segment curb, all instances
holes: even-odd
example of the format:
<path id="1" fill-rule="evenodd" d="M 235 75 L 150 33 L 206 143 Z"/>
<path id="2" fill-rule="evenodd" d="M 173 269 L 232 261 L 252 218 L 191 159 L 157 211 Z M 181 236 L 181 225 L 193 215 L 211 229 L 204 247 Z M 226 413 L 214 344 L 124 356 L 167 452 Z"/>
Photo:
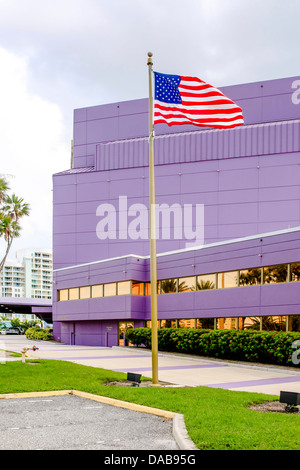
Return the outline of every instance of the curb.
<path id="1" fill-rule="evenodd" d="M 51 396 L 72 395 L 88 399 L 110 405 L 127 409 L 134 411 L 151 414 L 173 420 L 173 426 L 172 430 L 174 438 L 178 446 L 179 450 L 192 450 L 196 451 L 198 450 L 193 442 L 189 437 L 186 428 L 183 415 L 177 413 L 141 405 L 129 402 L 127 402 L 111 398 L 75 390 L 62 390 L 60 391 L 27 392 L 23 393 L 0 394 L 0 399 L 24 398 L 39 397 Z"/>
<path id="2" fill-rule="evenodd" d="M 75 390 L 72 390 L 71 393 L 73 395 L 89 399 L 110 405 L 114 406 L 128 409 L 134 411 L 142 412 L 152 414 L 169 419 L 173 419 L 175 413 L 164 410 L 159 409 L 145 406 L 129 402 L 119 400 L 103 396 L 91 394 L 92 393 L 83 392 Z"/>
<path id="3" fill-rule="evenodd" d="M 175 414 L 173 418 L 173 435 L 178 446 L 180 450 L 190 450 L 197 451 L 199 450 L 195 445 L 193 441 L 190 438 L 186 429 L 185 423 L 184 420 L 184 416 L 181 414 Z"/>
<path id="4" fill-rule="evenodd" d="M 61 390 L 59 391 L 52 391 L 32 392 L 11 393 L 9 394 L 0 394 L 0 399 L 24 398 L 40 397 L 44 397 L 55 396 L 72 394 L 72 390 Z"/>

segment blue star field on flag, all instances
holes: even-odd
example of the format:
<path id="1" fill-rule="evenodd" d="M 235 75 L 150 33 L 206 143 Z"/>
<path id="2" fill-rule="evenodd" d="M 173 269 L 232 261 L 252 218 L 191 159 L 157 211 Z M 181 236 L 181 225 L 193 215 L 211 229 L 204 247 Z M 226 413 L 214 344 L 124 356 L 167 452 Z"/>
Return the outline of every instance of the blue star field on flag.
<path id="1" fill-rule="evenodd" d="M 182 102 L 181 96 L 179 91 L 178 86 L 181 80 L 181 77 L 177 75 L 168 75 L 155 72 L 154 77 L 155 75 L 155 99 L 163 102 L 170 103 L 174 103 L 178 104 Z"/>

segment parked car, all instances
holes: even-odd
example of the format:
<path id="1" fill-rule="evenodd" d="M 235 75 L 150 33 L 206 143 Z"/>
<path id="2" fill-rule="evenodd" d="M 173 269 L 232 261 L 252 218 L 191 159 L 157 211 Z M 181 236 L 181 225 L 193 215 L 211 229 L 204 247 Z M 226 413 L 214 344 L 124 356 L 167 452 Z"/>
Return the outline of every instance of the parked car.
<path id="1" fill-rule="evenodd" d="M 16 334 L 18 335 L 23 334 L 26 332 L 20 327 L 11 327 L 1 330 L 1 334 L 7 335 L 10 334 Z"/>

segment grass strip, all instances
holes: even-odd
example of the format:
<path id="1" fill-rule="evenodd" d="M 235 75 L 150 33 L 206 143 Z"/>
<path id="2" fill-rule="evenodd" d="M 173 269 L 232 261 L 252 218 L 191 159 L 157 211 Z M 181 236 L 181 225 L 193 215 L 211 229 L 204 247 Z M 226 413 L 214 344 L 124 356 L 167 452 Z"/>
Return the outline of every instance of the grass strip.
<path id="1" fill-rule="evenodd" d="M 299 416 L 291 414 L 275 413 L 264 413 L 248 409 L 251 404 L 279 399 L 275 396 L 255 393 L 231 391 L 204 387 L 178 388 L 106 386 L 106 382 L 126 380 L 126 374 L 77 364 L 64 361 L 46 360 L 32 361 L 28 360 L 27 365 L 18 360 L 0 364 L 0 394 L 41 391 L 73 389 L 179 413 L 184 415 L 185 422 L 189 435 L 199 449 L 212 450 L 299 450 L 300 420 Z"/>

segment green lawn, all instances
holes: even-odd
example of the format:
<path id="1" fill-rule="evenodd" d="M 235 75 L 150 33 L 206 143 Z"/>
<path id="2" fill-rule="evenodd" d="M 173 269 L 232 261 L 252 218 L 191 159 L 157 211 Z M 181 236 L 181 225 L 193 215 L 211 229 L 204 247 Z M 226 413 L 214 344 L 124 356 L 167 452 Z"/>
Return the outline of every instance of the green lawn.
<path id="1" fill-rule="evenodd" d="M 129 387 L 108 386 L 101 385 L 105 382 L 126 379 L 126 374 L 119 373 L 97 368 L 89 367 L 68 362 L 48 360 L 41 360 L 36 364 L 24 364 L 20 361 L 8 362 L 0 365 L 0 394 L 37 391 L 73 389 L 111 397 L 140 404 L 176 412 L 183 414 L 189 435 L 199 449 L 210 450 L 214 449 L 243 450 L 300 450 L 300 415 L 275 413 L 263 413 L 247 409 L 250 404 L 277 399 L 278 397 L 246 392 L 236 392 L 205 387 L 185 388 Z"/>

